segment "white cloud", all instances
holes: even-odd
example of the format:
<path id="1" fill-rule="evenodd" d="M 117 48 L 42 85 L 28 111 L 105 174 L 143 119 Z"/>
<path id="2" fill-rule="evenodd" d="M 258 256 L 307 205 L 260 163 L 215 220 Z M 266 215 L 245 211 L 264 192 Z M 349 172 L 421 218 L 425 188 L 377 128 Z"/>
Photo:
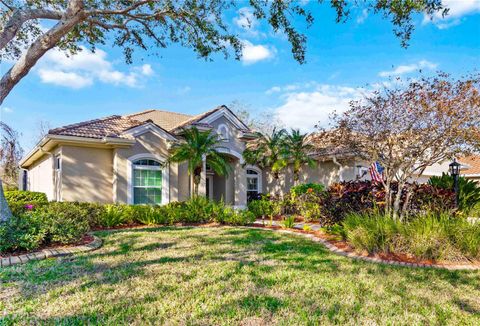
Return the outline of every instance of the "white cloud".
<path id="1" fill-rule="evenodd" d="M 471 14 L 480 13 L 480 0 L 442 0 L 442 4 L 449 9 L 448 14 L 443 18 L 440 11 L 436 13 L 431 17 L 427 15 L 424 15 L 423 24 L 427 24 L 431 22 L 435 24 L 439 29 L 445 29 L 457 25 L 461 23 L 463 17 Z"/>
<path id="2" fill-rule="evenodd" d="M 75 89 L 79 89 L 93 84 L 93 79 L 89 77 L 85 77 L 73 72 L 65 72 L 57 70 L 45 69 L 38 69 L 38 73 L 42 81 L 42 82 L 56 85 L 61 86 L 69 87 Z"/>
<path id="3" fill-rule="evenodd" d="M 145 64 L 140 67 L 132 67 L 129 72 L 123 72 L 115 69 L 113 64 L 107 58 L 107 53 L 101 49 L 97 49 L 94 53 L 82 47 L 82 51 L 73 56 L 68 57 L 62 52 L 56 49 L 50 50 L 42 59 L 37 70 L 37 72 L 42 82 L 70 88 L 77 89 L 93 85 L 96 80 L 109 84 L 118 85 L 122 85 L 130 87 L 136 87 L 140 86 L 140 75 L 151 76 L 154 72 L 150 64 Z"/>
<path id="4" fill-rule="evenodd" d="M 422 69 L 433 70 L 437 68 L 438 64 L 430 62 L 431 61 L 425 60 L 418 61 L 420 62 L 407 65 L 401 65 L 392 70 L 388 71 L 381 71 L 379 74 L 380 77 L 398 76 L 411 73 Z"/>
<path id="5" fill-rule="evenodd" d="M 154 72 L 150 64 L 144 64 L 143 66 L 142 64 L 141 70 L 142 74 L 146 76 L 150 76 L 154 74 Z"/>
<path id="6" fill-rule="evenodd" d="M 355 88 L 335 85 L 323 84 L 313 82 L 298 86 L 303 89 L 298 92 L 288 92 L 281 95 L 282 104 L 274 109 L 275 114 L 278 119 L 288 127 L 293 128 L 298 128 L 305 132 L 313 130 L 316 124 L 327 128 L 331 112 L 342 112 L 348 109 L 350 100 L 359 99 L 368 91 L 361 88 Z"/>
<path id="7" fill-rule="evenodd" d="M 369 14 L 367 9 L 363 9 L 361 13 L 357 18 L 356 20 L 357 24 L 361 24 L 365 22 L 365 21 L 368 17 L 368 13 Z"/>
<path id="8" fill-rule="evenodd" d="M 273 86 L 275 87 L 272 87 L 266 91 L 265 92 L 266 95 L 269 95 L 280 92 L 282 89 L 282 88 L 278 86 Z"/>
<path id="9" fill-rule="evenodd" d="M 270 59 L 274 57 L 276 52 L 275 48 L 262 45 L 254 45 L 250 42 L 244 39 L 243 44 L 242 57 L 241 59 L 245 65 L 249 65 L 261 61 Z"/>

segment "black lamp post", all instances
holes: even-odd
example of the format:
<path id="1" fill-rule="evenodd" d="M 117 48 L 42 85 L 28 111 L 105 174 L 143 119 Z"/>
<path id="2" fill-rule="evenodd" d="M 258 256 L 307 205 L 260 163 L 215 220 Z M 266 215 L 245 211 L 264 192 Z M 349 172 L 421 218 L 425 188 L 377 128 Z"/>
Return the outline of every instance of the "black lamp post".
<path id="1" fill-rule="evenodd" d="M 452 175 L 454 182 L 455 202 L 455 206 L 458 210 L 459 200 L 459 188 L 458 181 L 460 173 L 460 168 L 461 164 L 459 164 L 454 158 L 454 160 L 449 166 L 450 174 Z"/>

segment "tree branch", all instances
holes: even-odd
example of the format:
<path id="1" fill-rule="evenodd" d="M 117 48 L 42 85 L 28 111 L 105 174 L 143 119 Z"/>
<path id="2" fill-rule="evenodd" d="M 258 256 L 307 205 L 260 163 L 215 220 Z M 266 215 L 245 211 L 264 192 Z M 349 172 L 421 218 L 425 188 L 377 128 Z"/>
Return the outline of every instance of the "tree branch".
<path id="1" fill-rule="evenodd" d="M 35 40 L 10 70 L 4 75 L 0 81 L 0 106 L 6 97 L 13 88 L 30 70 L 46 52 L 56 46 L 58 42 L 80 22 L 86 18 L 84 11 L 84 4 L 82 0 L 70 0 L 69 4 L 65 13 L 59 22 L 47 32 Z"/>
<path id="2" fill-rule="evenodd" d="M 16 9 L 13 13 L 10 18 L 6 23 L 3 29 L 0 34 L 0 50 L 2 50 L 15 36 L 24 23 L 30 20 L 41 19 L 47 19 L 60 20 L 64 14 L 64 12 L 44 9 Z"/>

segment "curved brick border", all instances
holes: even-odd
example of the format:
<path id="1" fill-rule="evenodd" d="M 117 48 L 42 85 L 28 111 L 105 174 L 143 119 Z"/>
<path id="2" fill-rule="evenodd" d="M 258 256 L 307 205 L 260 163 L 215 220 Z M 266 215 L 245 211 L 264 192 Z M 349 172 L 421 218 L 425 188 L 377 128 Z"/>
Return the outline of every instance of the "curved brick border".
<path id="1" fill-rule="evenodd" d="M 27 263 L 29 261 L 40 260 L 52 257 L 59 257 L 84 252 L 86 252 L 98 249 L 102 244 L 102 240 L 96 236 L 92 235 L 94 240 L 88 244 L 72 247 L 45 249 L 27 254 L 16 256 L 12 256 L 0 259 L 0 267 L 5 267 L 14 265 L 19 264 Z"/>
<path id="2" fill-rule="evenodd" d="M 468 265 L 460 264 L 454 265 L 427 264 L 415 263 L 403 262 L 388 260 L 372 257 L 368 257 L 359 255 L 353 252 L 349 252 L 337 247 L 329 242 L 314 235 L 315 234 L 305 233 L 300 232 L 290 229 L 277 229 L 266 227 L 249 226 L 245 228 L 264 230 L 268 230 L 276 232 L 291 234 L 302 236 L 311 240 L 322 244 L 330 251 L 336 254 L 358 260 L 389 265 L 398 266 L 414 267 L 427 268 L 442 269 L 453 270 L 480 270 L 480 266 Z"/>

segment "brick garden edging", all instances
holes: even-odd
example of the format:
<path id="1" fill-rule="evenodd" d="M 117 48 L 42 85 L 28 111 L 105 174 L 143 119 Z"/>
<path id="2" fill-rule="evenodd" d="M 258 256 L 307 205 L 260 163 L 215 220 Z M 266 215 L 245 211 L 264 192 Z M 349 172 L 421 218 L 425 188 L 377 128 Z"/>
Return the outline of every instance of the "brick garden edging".
<path id="1" fill-rule="evenodd" d="M 480 270 L 480 266 L 460 264 L 452 265 L 430 264 L 402 262 L 372 257 L 362 256 L 350 251 L 347 251 L 337 247 L 326 240 L 318 237 L 313 234 L 300 232 L 290 229 L 277 229 L 266 227 L 261 227 L 251 226 L 250 228 L 264 230 L 269 230 L 282 233 L 292 234 L 305 237 L 315 242 L 318 242 L 322 244 L 330 251 L 336 254 L 357 260 L 388 265 L 421 268 L 448 269 L 446 270 Z M 263 222 L 257 220 L 254 224 L 262 224 Z M 298 225 L 295 225 L 294 228 L 299 230 Z"/>
<path id="2" fill-rule="evenodd" d="M 0 259 L 0 267 L 5 267 L 20 264 L 26 263 L 30 261 L 40 260 L 52 257 L 58 257 L 65 256 L 78 253 L 86 252 L 95 250 L 101 247 L 102 243 L 101 239 L 93 235 L 92 236 L 94 240 L 88 244 L 71 247 L 45 249 L 38 251 L 30 253 L 17 256 L 11 256 L 4 258 Z"/>

